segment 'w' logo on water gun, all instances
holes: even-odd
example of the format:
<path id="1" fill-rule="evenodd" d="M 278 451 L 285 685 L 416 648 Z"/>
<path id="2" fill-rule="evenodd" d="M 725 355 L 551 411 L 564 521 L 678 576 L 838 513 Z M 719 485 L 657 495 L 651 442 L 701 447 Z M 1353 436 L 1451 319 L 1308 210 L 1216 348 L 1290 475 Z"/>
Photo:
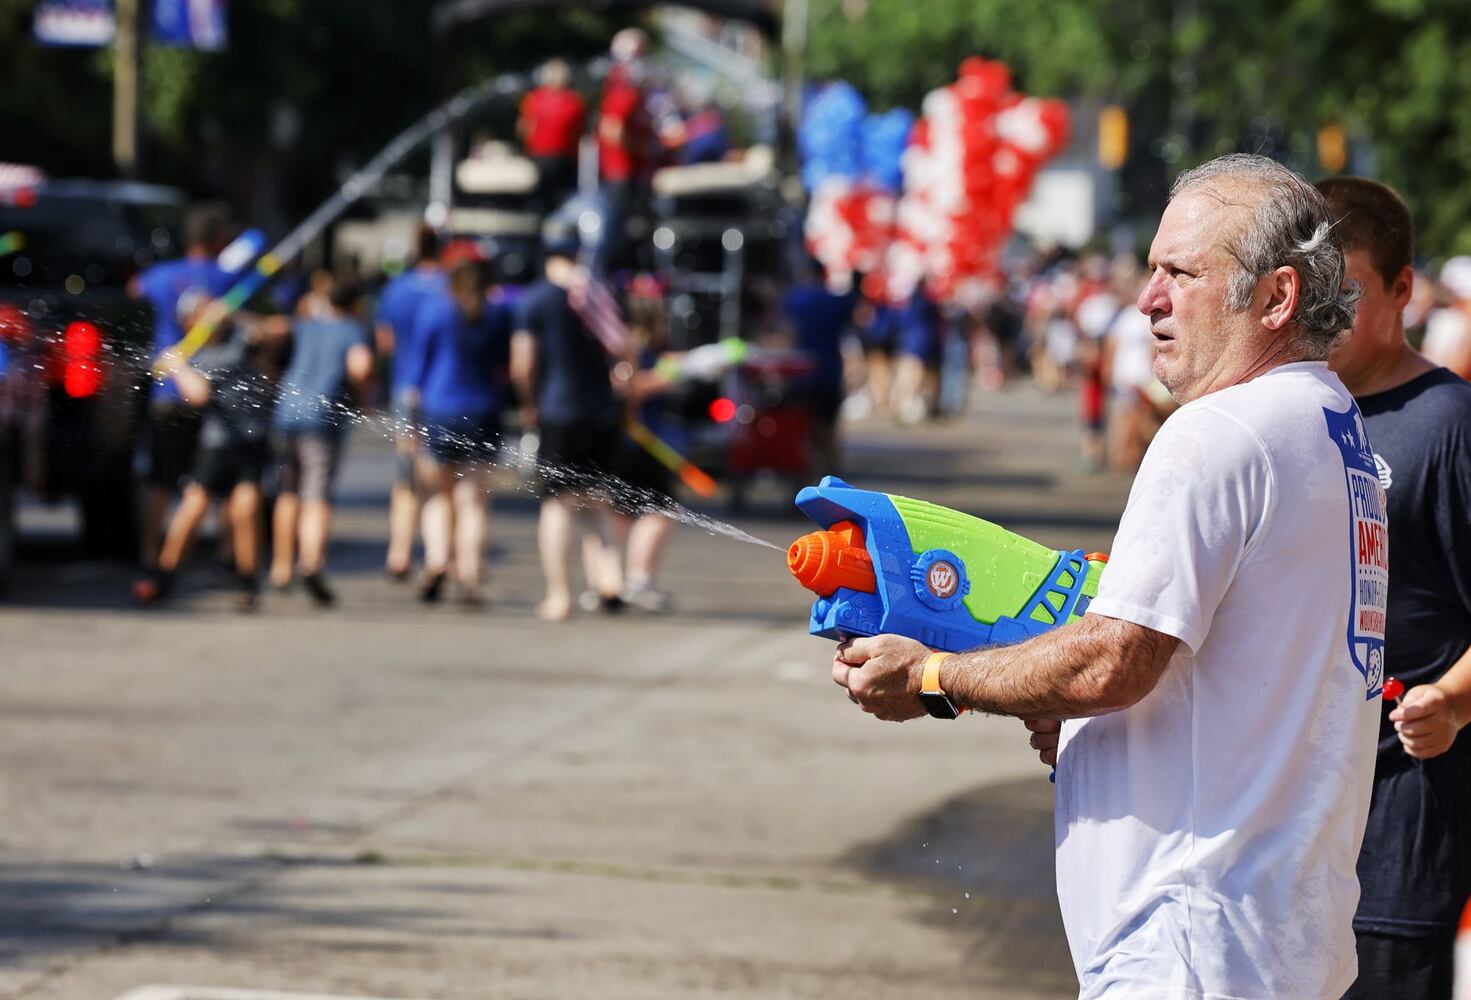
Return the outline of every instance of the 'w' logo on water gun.
<path id="1" fill-rule="evenodd" d="M 1082 615 L 1096 594 L 1106 555 L 1053 550 L 974 516 L 911 498 L 856 489 L 836 477 L 825 477 L 818 486 L 804 488 L 797 496 L 797 506 L 823 529 L 798 538 L 788 550 L 788 565 L 797 581 L 818 595 L 812 606 L 809 633 L 835 639 L 850 635 L 901 634 L 937 650 L 951 651 L 1023 641 Z"/>

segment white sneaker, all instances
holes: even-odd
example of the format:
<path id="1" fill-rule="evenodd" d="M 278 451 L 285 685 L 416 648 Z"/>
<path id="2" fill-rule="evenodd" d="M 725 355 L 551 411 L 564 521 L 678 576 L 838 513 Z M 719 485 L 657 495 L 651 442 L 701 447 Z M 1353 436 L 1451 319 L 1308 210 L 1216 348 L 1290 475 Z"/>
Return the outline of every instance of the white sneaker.
<path id="1" fill-rule="evenodd" d="M 645 612 L 659 614 L 669 611 L 672 602 L 670 596 L 667 592 L 652 587 L 645 586 L 636 588 L 630 587 L 624 591 L 623 600 L 627 603 Z"/>

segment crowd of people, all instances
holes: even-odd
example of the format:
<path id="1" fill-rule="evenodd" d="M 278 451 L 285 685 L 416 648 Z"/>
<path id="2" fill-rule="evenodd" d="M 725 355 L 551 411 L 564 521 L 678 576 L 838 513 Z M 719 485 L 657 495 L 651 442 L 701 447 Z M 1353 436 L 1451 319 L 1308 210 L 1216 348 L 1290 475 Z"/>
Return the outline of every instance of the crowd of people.
<path id="1" fill-rule="evenodd" d="M 238 316 L 192 359 L 168 352 L 229 283 L 213 260 L 230 233 L 218 213 L 206 210 L 191 220 L 184 257 L 156 265 L 137 277 L 133 292 L 154 305 L 156 349 L 168 372 L 152 389 L 141 543 L 147 577 L 134 588 L 139 601 L 164 599 L 213 501 L 220 503 L 243 606 L 255 606 L 260 510 L 270 501 L 268 582 L 280 590 L 299 583 L 321 605 L 335 600 L 324 572 L 344 426 L 378 386 L 399 430 L 384 571 L 395 581 L 414 581 L 413 545 L 422 536 L 425 562 L 416 582 L 425 600 L 439 600 L 450 586 L 469 605 L 481 601 L 483 555 L 489 540 L 488 494 L 507 422 L 530 434 L 545 467 L 564 470 L 544 484 L 539 544 L 548 586 L 539 614 L 563 621 L 575 608 L 666 607 L 656 568 L 674 523 L 656 513 L 630 520 L 586 498 L 599 486 L 571 470 L 591 468 L 664 498 L 674 491 L 670 472 L 621 431 L 629 413 L 656 430 L 669 421 L 659 398 L 670 389 L 663 287 L 655 274 L 639 274 L 620 287 L 595 279 L 577 221 L 552 217 L 546 230 L 544 275 L 528 288 L 492 287 L 475 244 L 459 240 L 447 246 L 426 226 L 413 261 L 368 298 L 364 283 L 319 272 L 284 316 Z M 1131 256 L 1057 254 L 1024 256 L 987 299 L 966 310 L 938 306 L 919 294 L 899 306 L 828 290 L 811 260 L 761 319 L 765 333 L 807 355 L 813 366 L 795 387 L 811 414 L 813 471 L 840 472 L 839 420 L 889 418 L 905 424 L 964 412 L 970 392 L 994 390 L 1026 372 L 1044 392 L 1077 392 L 1081 467 L 1132 473 L 1175 403 L 1151 371 L 1155 347 L 1148 320 L 1133 305 L 1149 276 Z M 1410 340 L 1451 371 L 1471 374 L 1471 258 L 1452 258 L 1432 280 L 1418 272 L 1403 315 Z M 577 511 L 592 509 L 584 555 L 586 587 L 572 585 Z M 588 287 L 612 293 L 613 342 L 585 300 Z M 187 482 L 172 521 L 164 514 Z"/>
<path id="2" fill-rule="evenodd" d="M 542 274 L 528 286 L 493 286 L 481 243 L 449 240 L 425 226 L 409 265 L 378 287 L 344 269 L 275 283 L 269 297 L 278 315 L 238 314 L 216 327 L 209 343 L 196 352 L 177 345 L 231 284 L 215 260 L 230 235 L 224 217 L 206 210 L 191 220 L 183 258 L 155 265 L 136 278 L 130 292 L 153 307 L 156 382 L 151 387 L 141 539 L 142 577 L 133 593 L 144 604 L 166 599 L 212 503 L 221 507 L 222 547 L 232 556 L 241 607 L 254 608 L 261 575 L 277 590 L 299 584 L 323 607 L 336 600 L 325 571 L 334 485 L 347 423 L 382 397 L 398 431 L 384 572 L 394 581 L 414 581 L 423 600 L 436 602 L 453 589 L 464 604 L 480 604 L 493 468 L 534 447 L 541 503 L 538 543 L 548 587 L 537 614 L 557 622 L 582 609 L 666 608 L 670 601 L 657 582 L 658 563 L 674 523 L 656 511 L 673 490 L 670 470 L 623 432 L 628 421 L 657 431 L 666 418 L 661 400 L 680 380 L 681 355 L 668 352 L 663 284 L 650 273 L 612 275 L 630 214 L 646 206 L 655 169 L 720 161 L 731 154 L 723 113 L 696 81 L 669 79 L 647 60 L 649 38 L 636 28 L 613 37 L 610 67 L 592 109 L 565 62 L 551 60 L 519 104 L 516 135 L 538 178 L 527 205 L 543 219 Z M 591 197 L 575 198 L 583 142 L 590 137 L 596 149 L 597 184 Z M 586 517 L 585 588 L 573 588 L 572 565 L 580 518 Z M 604 499 L 614 479 L 639 497 L 638 509 L 616 509 Z M 269 528 L 269 572 L 257 571 L 263 525 Z M 415 577 L 414 546 L 422 538 L 423 566 Z M 510 424 L 521 436 L 513 450 Z"/>
<path id="3" fill-rule="evenodd" d="M 963 412 L 971 390 L 993 390 L 1019 375 L 1028 375 L 1043 393 L 1076 393 L 1080 431 L 1079 466 L 1088 472 L 1107 468 L 1126 474 L 1136 471 L 1154 434 L 1177 405 L 1151 371 L 1155 346 L 1148 321 L 1134 306 L 1149 279 L 1141 261 L 1131 254 L 1058 251 L 1023 253 L 983 300 L 968 307 L 938 306 L 919 294 L 902 304 L 871 301 L 858 292 L 844 328 L 846 412 L 851 417 L 880 416 L 905 424 Z M 1412 344 L 1434 362 L 1463 377 L 1471 379 L 1471 257 L 1453 257 L 1432 268 L 1415 268 L 1412 292 L 1404 309 L 1406 333 Z"/>
<path id="4" fill-rule="evenodd" d="M 604 276 L 620 258 L 627 223 L 633 214 L 647 210 L 654 172 L 665 166 L 687 166 L 724 161 L 733 154 L 723 109 L 714 101 L 709 86 L 693 77 L 671 79 L 648 60 L 649 39 L 640 29 L 630 28 L 615 34 L 610 47 L 611 64 L 591 113 L 584 95 L 574 88 L 572 68 L 562 60 L 551 60 L 537 71 L 537 85 L 520 101 L 516 129 L 522 152 L 536 166 L 536 188 L 531 201 L 542 214 L 555 213 L 579 188 L 579 166 L 584 138 L 592 139 L 597 170 L 596 194 L 586 191 L 600 219 L 600 228 L 589 238 L 589 267 Z M 477 144 L 476 156 L 507 148 L 491 140 Z"/>
<path id="5" fill-rule="evenodd" d="M 370 318 L 360 283 L 320 273 L 289 314 L 268 316 L 243 313 L 215 326 L 206 345 L 190 354 L 180 347 L 183 335 L 205 317 L 225 283 L 209 256 L 219 242 L 218 221 L 204 216 L 191 231 L 188 255 L 141 273 L 132 290 L 153 305 L 159 377 L 153 384 L 147 441 L 148 489 L 141 558 L 147 572 L 133 587 L 135 599 L 149 605 L 167 598 L 211 505 L 220 504 L 223 548 L 231 554 L 241 608 L 256 607 L 263 525 L 270 525 L 269 584 L 280 591 L 299 583 L 323 607 L 336 599 L 325 572 L 335 483 L 346 430 L 369 405 L 381 374 L 398 436 L 385 571 L 393 581 L 412 581 L 414 542 L 422 537 L 424 562 L 416 584 L 424 602 L 440 601 L 450 585 L 466 605 L 480 605 L 493 473 L 508 462 L 506 417 L 540 440 L 535 449 L 541 509 L 538 540 L 548 589 L 536 612 L 547 621 L 565 621 L 577 606 L 612 611 L 627 605 L 662 611 L 669 599 L 656 583 L 659 560 L 674 523 L 658 511 L 673 491 L 671 475 L 623 434 L 625 415 L 634 410 L 655 423 L 658 397 L 677 380 L 684 355 L 663 352 L 658 309 L 639 308 L 628 325 L 611 302 L 611 324 L 594 319 L 596 295 L 608 293 L 577 260 L 581 247 L 577 228 L 552 223 L 544 234 L 544 278 L 523 290 L 493 287 L 474 244 L 444 246 L 427 226 L 420 232 L 417 261 L 382 287 Z M 588 588 L 574 591 L 572 565 L 578 517 L 591 521 L 582 546 Z M 632 483 L 635 500 L 622 506 L 609 500 L 609 482 Z"/>

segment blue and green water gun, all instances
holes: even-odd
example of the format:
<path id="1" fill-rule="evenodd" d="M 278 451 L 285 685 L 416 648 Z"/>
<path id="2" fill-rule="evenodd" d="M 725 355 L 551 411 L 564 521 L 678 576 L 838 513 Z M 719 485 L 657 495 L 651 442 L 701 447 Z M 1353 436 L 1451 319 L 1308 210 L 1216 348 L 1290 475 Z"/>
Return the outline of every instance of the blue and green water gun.
<path id="1" fill-rule="evenodd" d="M 1082 616 L 1095 596 L 1107 555 L 1054 550 L 977 517 L 920 500 L 855 488 L 831 475 L 798 493 L 796 505 L 822 529 L 800 537 L 788 549 L 788 566 L 798 582 L 815 593 L 808 632 L 831 639 L 887 633 L 908 636 L 935 650 L 952 652 L 984 646 L 1020 642 Z"/>

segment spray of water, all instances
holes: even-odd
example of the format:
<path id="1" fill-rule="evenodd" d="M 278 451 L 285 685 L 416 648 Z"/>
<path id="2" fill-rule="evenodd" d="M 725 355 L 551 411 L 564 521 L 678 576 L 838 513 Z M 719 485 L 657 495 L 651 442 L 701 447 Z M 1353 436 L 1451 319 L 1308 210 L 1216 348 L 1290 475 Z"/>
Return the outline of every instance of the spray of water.
<path id="1" fill-rule="evenodd" d="M 686 507 L 665 494 L 624 481 L 610 473 L 599 474 L 597 482 L 588 487 L 586 470 L 539 461 L 509 440 L 483 441 L 471 436 L 441 429 L 439 435 L 468 454 L 487 457 L 462 463 L 472 472 L 495 473 L 495 488 L 534 492 L 537 478 L 551 485 L 568 487 L 567 496 L 580 498 L 581 507 L 604 504 L 626 515 L 658 514 L 680 523 L 740 542 L 783 552 L 784 548 L 718 519 Z M 315 405 L 333 426 L 360 429 L 392 441 L 411 436 L 426 444 L 429 432 L 425 425 L 382 413 L 368 413 L 339 399 L 324 397 L 311 399 L 294 390 L 279 386 L 275 380 L 263 373 L 242 378 L 227 386 L 216 384 L 216 392 L 228 392 L 258 411 L 272 410 L 288 397 Z M 111 341 L 103 346 L 112 378 L 130 380 L 133 391 L 145 391 L 151 379 L 152 356 L 144 347 Z M 55 336 L 42 340 L 40 355 L 59 341 Z"/>
<path id="2" fill-rule="evenodd" d="M 507 73 L 467 88 L 402 131 L 266 255 L 272 267 L 252 271 L 224 298 L 239 304 L 277 269 L 295 259 L 305 247 L 357 200 L 374 188 L 387 171 L 425 144 L 433 135 L 493 101 L 507 99 L 525 91 L 528 82 L 523 75 Z M 780 551 L 781 548 L 727 523 L 692 510 L 659 493 L 643 489 L 608 475 L 591 491 L 583 490 L 581 495 L 593 502 L 606 503 L 627 514 L 657 513 L 713 534 Z M 323 399 L 337 424 L 367 427 L 393 440 L 407 433 L 424 439 L 427 429 L 380 416 L 364 414 L 337 401 Z M 484 465 L 525 472 L 529 458 L 507 442 L 481 442 L 451 435 L 457 445 L 494 456 Z M 154 359 L 143 348 L 109 343 L 103 346 L 112 364 L 126 366 L 140 391 L 146 385 Z M 583 478 L 576 470 L 537 463 L 536 474 L 552 482 L 581 483 Z M 264 378 L 258 386 L 243 387 L 256 396 L 255 407 L 262 410 L 275 404 L 276 388 Z M 45 311 L 43 299 L 32 304 L 32 312 Z M 532 488 L 523 478 L 512 479 L 519 488 Z"/>

